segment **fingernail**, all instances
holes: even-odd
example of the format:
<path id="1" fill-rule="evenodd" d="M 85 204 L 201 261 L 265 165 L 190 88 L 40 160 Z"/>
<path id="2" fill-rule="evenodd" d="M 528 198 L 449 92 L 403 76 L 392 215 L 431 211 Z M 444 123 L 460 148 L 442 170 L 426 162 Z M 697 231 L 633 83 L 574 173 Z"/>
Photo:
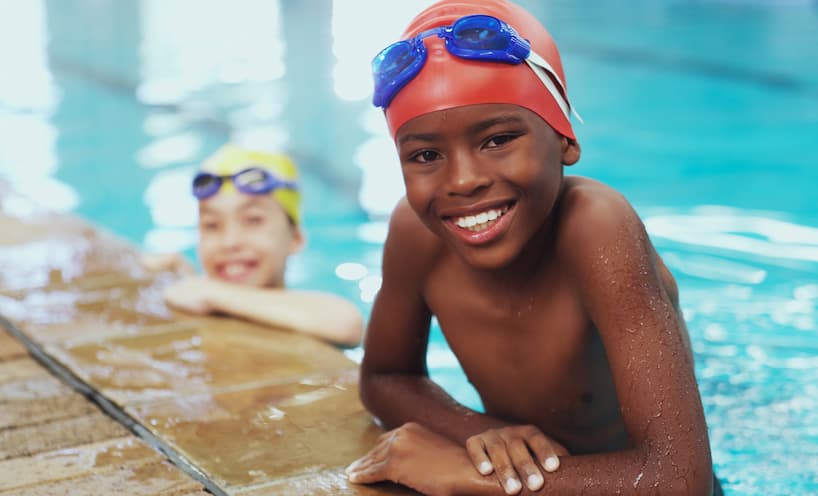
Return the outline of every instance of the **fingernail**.
<path id="1" fill-rule="evenodd" d="M 527 479 L 528 488 L 531 490 L 536 490 L 540 489 L 544 481 L 543 481 L 542 477 L 538 474 L 531 474 Z"/>
<path id="2" fill-rule="evenodd" d="M 506 479 L 506 489 L 507 493 L 512 494 L 516 494 L 522 487 L 520 482 L 512 478 Z"/>
<path id="3" fill-rule="evenodd" d="M 559 459 L 556 457 L 550 457 L 545 460 L 544 464 L 544 468 L 549 472 L 553 472 L 559 468 Z"/>
<path id="4" fill-rule="evenodd" d="M 493 469 L 493 467 L 491 463 L 487 461 L 482 461 L 479 466 L 479 470 L 481 474 L 486 475 L 490 473 Z"/>

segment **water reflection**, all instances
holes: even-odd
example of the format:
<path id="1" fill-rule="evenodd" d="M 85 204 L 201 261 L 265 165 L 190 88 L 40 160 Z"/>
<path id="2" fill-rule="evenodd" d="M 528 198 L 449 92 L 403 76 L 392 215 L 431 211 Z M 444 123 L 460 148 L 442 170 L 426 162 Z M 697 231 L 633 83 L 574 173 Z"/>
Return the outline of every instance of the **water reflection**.
<path id="1" fill-rule="evenodd" d="M 190 131 L 181 133 L 167 136 L 158 137 L 141 149 L 138 154 L 137 159 L 140 165 L 146 168 L 153 168 L 164 167 L 178 163 L 188 163 L 196 160 L 197 157 L 201 155 L 202 143 L 203 145 L 201 136 Z"/>
<path id="2" fill-rule="evenodd" d="M 344 100 L 363 100 L 371 97 L 370 63 L 373 57 L 383 48 L 394 41 L 413 17 L 424 8 L 431 4 L 434 0 L 413 0 L 397 2 L 367 2 L 343 0 L 334 0 L 332 6 L 332 27 L 333 42 L 332 51 L 336 58 L 336 62 L 333 72 L 333 88 L 337 96 Z M 366 16 L 362 16 L 362 11 L 366 11 Z"/>
<path id="3" fill-rule="evenodd" d="M 140 9 L 142 26 L 141 61 L 141 83 L 137 94 L 144 103 L 153 104 L 181 103 L 193 93 L 214 84 L 233 84 L 251 81 L 268 81 L 281 78 L 286 71 L 283 55 L 286 48 L 281 35 L 281 15 L 279 1 L 242 0 L 228 3 L 181 0 L 168 3 L 160 0 L 142 0 Z M 193 17 L 196 22 L 186 22 Z"/>
<path id="4" fill-rule="evenodd" d="M 184 251 L 194 246 L 198 236 L 195 226 L 197 217 L 197 204 L 193 196 L 179 192 L 185 192 L 189 190 L 191 181 L 196 169 L 193 165 L 159 172 L 152 179 L 144 195 L 144 201 L 148 205 L 155 228 L 151 229 L 146 235 L 144 243 L 147 249 L 153 251 Z"/>
<path id="5" fill-rule="evenodd" d="M 679 215 L 651 216 L 645 219 L 645 224 L 651 235 L 685 245 L 691 245 L 703 248 L 713 248 L 726 252 L 761 257 L 768 263 L 774 263 L 779 259 L 812 262 L 818 262 L 818 228 L 745 213 L 738 210 L 724 208 L 708 214 L 707 209 L 697 215 Z"/>
<path id="6" fill-rule="evenodd" d="M 0 67 L 4 67 L 4 75 L 0 79 L 0 110 L 9 109 L 0 115 L 0 179 L 7 181 L 17 190 L 29 196 L 45 207 L 60 211 L 74 210 L 79 201 L 76 191 L 70 186 L 53 177 L 57 166 L 57 160 L 55 148 L 58 132 L 49 119 L 59 101 L 59 94 L 48 65 L 47 48 L 49 43 L 45 20 L 45 9 L 42 1 L 31 1 L 15 6 L 15 16 L 0 16 L 0 31 L 5 41 L 0 42 Z"/>
<path id="7" fill-rule="evenodd" d="M 0 108 L 41 112 L 51 110 L 58 102 L 58 92 L 49 69 L 47 59 L 48 35 L 45 23 L 45 8 L 42 0 L 31 0 L 14 5 L 14 15 L 7 15 L 4 8 L 4 15 L 0 16 L 0 67 L 4 67 L 4 74 L 0 81 Z"/>

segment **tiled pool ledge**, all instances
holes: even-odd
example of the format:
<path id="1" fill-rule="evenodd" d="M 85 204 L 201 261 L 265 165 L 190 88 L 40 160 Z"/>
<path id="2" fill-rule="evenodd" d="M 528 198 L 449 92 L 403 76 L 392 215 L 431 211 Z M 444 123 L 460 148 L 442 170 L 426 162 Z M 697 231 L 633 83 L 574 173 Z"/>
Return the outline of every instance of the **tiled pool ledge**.
<path id="1" fill-rule="evenodd" d="M 0 494 L 91 494 L 114 491 L 120 494 L 203 495 L 203 489 L 218 495 L 347 495 L 412 494 L 397 486 L 353 486 L 343 476 L 343 467 L 369 449 L 381 432 L 360 404 L 357 392 L 357 366 L 337 349 L 320 341 L 227 318 L 195 318 L 171 312 L 160 297 L 169 275 L 155 277 L 140 269 L 138 249 L 78 218 L 46 211 L 0 184 L 0 324 L 8 333 L 0 333 L 0 445 L 18 448 L 0 450 Z M 42 367 L 63 379 L 59 382 Z M 111 418 L 89 403 L 100 406 Z M 175 463 L 172 467 L 159 452 Z M 63 440 L 58 433 L 72 434 Z"/>

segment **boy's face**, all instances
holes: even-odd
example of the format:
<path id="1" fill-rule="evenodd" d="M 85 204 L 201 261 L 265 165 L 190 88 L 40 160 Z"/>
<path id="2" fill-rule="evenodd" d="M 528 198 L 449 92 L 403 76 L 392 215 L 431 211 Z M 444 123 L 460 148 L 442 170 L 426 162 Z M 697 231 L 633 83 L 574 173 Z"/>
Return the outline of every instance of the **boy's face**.
<path id="1" fill-rule="evenodd" d="M 303 237 L 299 229 L 292 225 L 281 207 L 271 195 L 254 196 L 235 192 L 222 192 L 199 202 L 199 256 L 204 269 L 208 276 L 229 282 L 261 287 L 283 287 L 286 258 L 303 246 Z"/>
<path id="2" fill-rule="evenodd" d="M 562 166 L 575 163 L 579 157 L 579 148 L 576 142 L 559 135 L 534 113 L 520 106 L 508 104 L 479 104 L 428 113 L 410 120 L 397 131 L 396 140 L 409 203 L 428 228 L 445 240 L 472 265 L 481 268 L 498 268 L 507 266 L 519 256 L 532 238 L 547 222 L 559 193 L 562 181 Z"/>

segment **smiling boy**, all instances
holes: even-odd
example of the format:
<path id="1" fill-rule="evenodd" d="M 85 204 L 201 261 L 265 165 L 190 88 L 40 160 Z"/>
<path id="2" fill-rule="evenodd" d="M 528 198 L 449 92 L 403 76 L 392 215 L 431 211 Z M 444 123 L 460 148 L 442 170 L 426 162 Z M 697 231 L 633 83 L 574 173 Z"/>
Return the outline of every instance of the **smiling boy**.
<path id="1" fill-rule="evenodd" d="M 194 314 L 222 313 L 309 335 L 344 346 L 356 346 L 360 341 L 363 325 L 361 314 L 351 302 L 330 293 L 286 289 L 284 276 L 288 257 L 302 249 L 304 242 L 299 209 L 300 197 L 295 164 L 285 155 L 226 145 L 204 162 L 201 170 L 193 180 L 192 189 L 199 206 L 199 230 L 198 253 L 205 275 L 197 276 L 190 265 L 178 254 L 147 257 L 144 264 L 155 270 L 176 270 L 186 275 L 166 289 L 164 298 L 172 306 Z"/>
<path id="2" fill-rule="evenodd" d="M 346 469 L 351 482 L 367 483 L 390 480 L 433 495 L 554 494 L 661 494 L 710 495 L 714 489 L 707 428 L 693 368 L 693 358 L 673 278 L 652 245 L 640 219 L 624 197 L 604 184 L 583 177 L 565 177 L 562 170 L 580 160 L 580 149 L 570 123 L 571 110 L 558 50 L 544 27 L 524 9 L 505 1 L 464 2 L 443 0 L 416 16 L 400 41 L 375 58 L 375 104 L 383 108 L 399 154 L 407 194 L 393 212 L 384 252 L 383 282 L 370 317 L 361 374 L 361 396 L 368 409 L 389 429 L 372 451 Z M 425 360 L 431 319 L 433 315 L 483 403 L 484 414 L 461 406 L 429 379 Z"/>

